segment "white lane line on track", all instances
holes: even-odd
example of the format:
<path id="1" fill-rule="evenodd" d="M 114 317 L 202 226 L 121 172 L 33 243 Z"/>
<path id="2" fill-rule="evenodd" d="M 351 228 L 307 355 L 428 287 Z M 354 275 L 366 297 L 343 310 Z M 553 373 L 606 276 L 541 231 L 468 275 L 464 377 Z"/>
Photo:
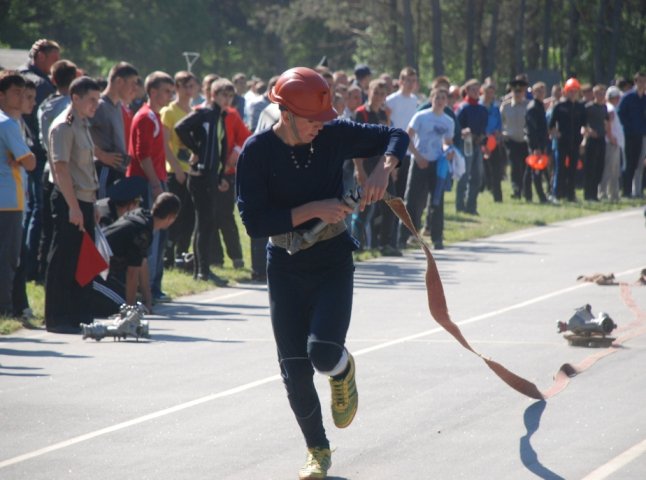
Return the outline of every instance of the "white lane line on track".
<path id="1" fill-rule="evenodd" d="M 642 455 L 646 453 L 646 440 L 645 440 L 635 445 L 595 470 L 582 479 L 584 480 L 603 480 L 627 465 Z"/>
<path id="2" fill-rule="evenodd" d="M 281 379 L 279 374 L 268 377 L 251 382 L 217 393 L 212 394 L 127 421 L 123 422 L 38 449 L 0 462 L 0 469 L 19 463 L 111 433 L 178 412 L 212 401 L 231 396 Z M 461 326 L 477 322 L 504 313 L 521 308 L 579 289 L 594 285 L 591 283 L 584 283 L 559 290 L 507 307 L 464 320 L 455 324 Z M 362 355 L 444 331 L 440 326 L 423 332 L 383 343 L 354 352 L 355 356 Z M 204 299 L 205 301 L 236 297 L 248 291 L 222 296 Z M 616 277 L 627 275 L 640 271 L 642 266 L 619 273 Z"/>
<path id="3" fill-rule="evenodd" d="M 127 428 L 151 420 L 165 416 L 221 398 L 234 395 L 275 381 L 280 379 L 280 375 L 274 375 L 221 392 L 206 396 L 146 415 L 124 422 L 76 437 L 21 455 L 0 462 L 0 469 L 58 450 L 107 434 Z"/>

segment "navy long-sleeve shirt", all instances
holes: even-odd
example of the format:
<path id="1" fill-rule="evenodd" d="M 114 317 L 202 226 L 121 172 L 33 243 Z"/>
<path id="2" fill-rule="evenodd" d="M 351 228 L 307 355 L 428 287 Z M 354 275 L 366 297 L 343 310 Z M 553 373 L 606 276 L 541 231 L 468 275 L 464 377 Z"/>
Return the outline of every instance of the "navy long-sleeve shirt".
<path id="1" fill-rule="evenodd" d="M 626 135 L 646 135 L 646 94 L 639 96 L 635 88 L 623 96 L 618 107 L 618 114 Z"/>
<path id="2" fill-rule="evenodd" d="M 566 100 L 558 103 L 553 109 L 548 128 L 553 129 L 556 125 L 560 134 L 559 143 L 569 146 L 571 148 L 578 148 L 582 140 L 581 128 L 585 125 L 586 119 L 586 112 L 583 103 Z"/>
<path id="3" fill-rule="evenodd" d="M 473 135 L 484 136 L 487 128 L 489 115 L 487 110 L 482 104 L 472 104 L 465 101 L 460 106 L 457 112 L 457 118 L 462 129 L 469 128 Z"/>
<path id="4" fill-rule="evenodd" d="M 310 153 L 310 144 L 294 147 L 286 144 L 270 129 L 250 137 L 245 144 L 238 161 L 236 181 L 237 187 L 237 201 L 243 223 L 250 237 L 263 237 L 285 233 L 298 229 L 308 229 L 317 223 L 316 218 L 294 228 L 292 224 L 291 209 L 310 202 L 343 196 L 342 166 L 346 158 L 364 158 L 387 154 L 393 155 L 401 161 L 406 153 L 409 141 L 408 135 L 404 131 L 380 125 L 360 124 L 348 121 L 335 120 L 326 124 L 312 143 L 314 152 Z M 297 169 L 294 164 L 295 160 L 302 166 Z M 304 169 L 309 160 L 309 167 Z"/>

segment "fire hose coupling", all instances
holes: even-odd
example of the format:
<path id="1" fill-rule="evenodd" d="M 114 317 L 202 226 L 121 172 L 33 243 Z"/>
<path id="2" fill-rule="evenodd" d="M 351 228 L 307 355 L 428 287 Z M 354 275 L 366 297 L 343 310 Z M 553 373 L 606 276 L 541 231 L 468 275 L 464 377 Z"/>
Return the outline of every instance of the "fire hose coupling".
<path id="1" fill-rule="evenodd" d="M 606 335 L 610 334 L 617 326 L 607 313 L 601 312 L 595 317 L 591 309 L 591 305 L 588 304 L 576 309 L 575 314 L 566 322 L 557 322 L 558 333 L 561 333 L 569 330 L 577 335 L 588 336 L 595 334 Z"/>
<path id="2" fill-rule="evenodd" d="M 331 238 L 345 230 L 345 225 L 343 221 L 336 224 L 329 224 L 321 220 L 309 230 L 302 233 L 296 232 L 290 232 L 288 235 L 292 236 L 286 249 L 289 254 L 292 255 L 300 251 L 310 247 L 319 241 Z M 340 200 L 352 209 L 356 209 L 360 203 L 362 190 L 360 186 L 355 186 L 347 191 L 340 199 Z M 276 243 L 273 238 L 271 242 Z"/>
<path id="3" fill-rule="evenodd" d="M 112 316 L 107 319 L 97 319 L 91 324 L 81 324 L 82 329 L 83 339 L 90 338 L 99 341 L 105 337 L 111 336 L 115 340 L 125 339 L 128 337 L 134 337 L 137 341 L 141 338 L 150 338 L 149 331 L 149 324 L 147 320 L 142 320 L 147 308 L 138 301 L 135 305 L 129 305 L 125 304 L 121 305 L 119 313 Z"/>

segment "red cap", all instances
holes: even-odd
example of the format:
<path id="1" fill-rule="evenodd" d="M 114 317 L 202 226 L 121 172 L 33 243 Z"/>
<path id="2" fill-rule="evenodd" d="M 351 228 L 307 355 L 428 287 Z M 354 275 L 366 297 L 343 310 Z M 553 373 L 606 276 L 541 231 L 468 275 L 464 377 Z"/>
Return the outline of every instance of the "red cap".
<path id="1" fill-rule="evenodd" d="M 310 120 L 326 122 L 335 119 L 338 115 L 332 104 L 331 92 L 328 84 L 324 78 L 314 70 L 304 67 L 296 67 L 286 71 L 280 76 L 275 85 L 269 93 L 269 100 L 282 106 L 295 115 Z"/>

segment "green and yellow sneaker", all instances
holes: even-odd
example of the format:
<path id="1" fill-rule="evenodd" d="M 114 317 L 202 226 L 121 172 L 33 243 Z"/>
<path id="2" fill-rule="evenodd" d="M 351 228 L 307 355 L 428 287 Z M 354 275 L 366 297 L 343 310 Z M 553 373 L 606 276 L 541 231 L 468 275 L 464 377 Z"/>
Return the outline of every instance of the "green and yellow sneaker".
<path id="1" fill-rule="evenodd" d="M 355 381 L 355 363 L 352 355 L 348 353 L 348 359 L 349 369 L 344 378 L 338 380 L 333 377 L 329 377 L 331 389 L 331 400 L 332 414 L 335 425 L 339 428 L 344 428 L 350 425 L 358 409 L 358 394 Z"/>
<path id="2" fill-rule="evenodd" d="M 309 448 L 305 465 L 299 470 L 299 479 L 302 480 L 323 479 L 327 478 L 327 472 L 331 465 L 331 450 L 328 448 L 317 447 L 313 448 Z"/>

